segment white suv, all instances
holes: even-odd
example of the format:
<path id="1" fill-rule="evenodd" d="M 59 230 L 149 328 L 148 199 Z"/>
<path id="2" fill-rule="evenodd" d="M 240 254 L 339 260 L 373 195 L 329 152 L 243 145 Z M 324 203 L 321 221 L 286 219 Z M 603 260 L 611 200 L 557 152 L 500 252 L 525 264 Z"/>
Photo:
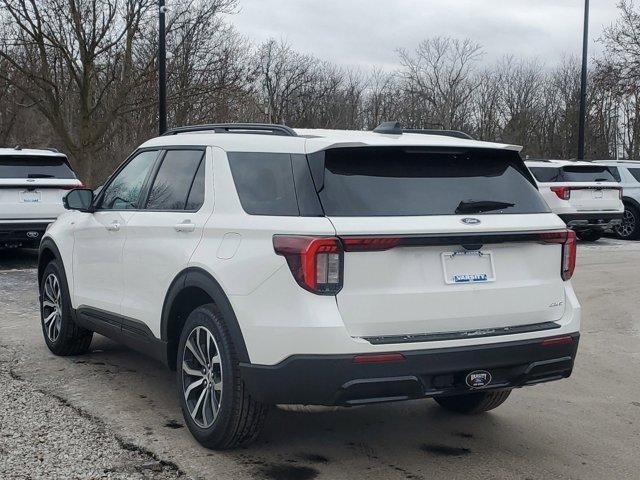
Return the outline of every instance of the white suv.
<path id="1" fill-rule="evenodd" d="M 493 409 L 505 400 L 513 388 L 564 378 L 571 374 L 579 340 L 580 307 L 570 282 L 576 258 L 575 234 L 546 205 L 515 147 L 446 136 L 404 132 L 397 124 L 384 124 L 373 131 L 294 130 L 278 125 L 226 124 L 182 128 L 146 142 L 113 174 L 96 197 L 89 189 L 71 191 L 65 199 L 69 211 L 51 226 L 42 242 L 38 267 L 44 339 L 52 352 L 61 356 L 86 352 L 95 331 L 159 358 L 177 371 L 178 392 L 185 420 L 196 439 L 209 448 L 228 448 L 254 440 L 259 432 L 269 404 L 352 405 L 430 397 L 454 412 L 475 413 Z"/>
<path id="2" fill-rule="evenodd" d="M 17 247 L 37 247 L 48 224 L 54 221 L 58 215 L 64 212 L 63 197 L 69 190 L 84 186 L 76 177 L 65 155 L 53 150 L 22 149 L 18 148 L 0 148 L 0 248 Z"/>
<path id="3" fill-rule="evenodd" d="M 605 230 L 617 227 L 621 224 L 624 210 L 619 175 L 609 167 L 589 162 L 554 160 L 528 161 L 525 163 L 536 179 L 539 189 L 550 208 L 564 220 L 568 226 L 576 231 L 578 238 L 587 241 L 596 241 L 602 236 Z"/>
<path id="4" fill-rule="evenodd" d="M 619 238 L 633 240 L 640 238 L 640 161 L 622 160 L 607 160 L 595 162 L 606 167 L 619 177 L 620 185 L 622 188 L 622 199 L 624 206 L 624 212 L 622 223 L 613 229 Z"/>

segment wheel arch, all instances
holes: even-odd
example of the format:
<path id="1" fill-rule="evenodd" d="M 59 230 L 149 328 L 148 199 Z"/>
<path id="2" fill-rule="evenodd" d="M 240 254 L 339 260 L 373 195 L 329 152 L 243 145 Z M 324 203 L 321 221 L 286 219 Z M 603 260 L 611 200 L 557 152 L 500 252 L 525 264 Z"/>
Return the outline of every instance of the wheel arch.
<path id="1" fill-rule="evenodd" d="M 175 369 L 176 357 L 180 331 L 189 313 L 194 309 L 204 304 L 213 303 L 220 309 L 233 340 L 239 360 L 244 363 L 249 361 L 248 351 L 235 313 L 227 296 L 219 283 L 211 274 L 200 268 L 190 267 L 179 273 L 172 282 L 165 297 L 162 311 L 161 324 L 161 339 L 167 343 L 167 364 L 171 369 Z"/>
<path id="2" fill-rule="evenodd" d="M 624 204 L 629 204 L 636 208 L 639 212 L 640 210 L 640 202 L 635 199 L 631 197 L 625 196 L 623 196 L 622 200 Z"/>
<path id="3" fill-rule="evenodd" d="M 45 268 L 52 260 L 57 259 L 59 263 L 68 285 L 69 284 L 63 262 L 62 257 L 58 248 L 54 241 L 49 237 L 45 237 L 42 241 L 39 248 L 38 263 L 38 286 L 41 287 L 42 278 Z"/>

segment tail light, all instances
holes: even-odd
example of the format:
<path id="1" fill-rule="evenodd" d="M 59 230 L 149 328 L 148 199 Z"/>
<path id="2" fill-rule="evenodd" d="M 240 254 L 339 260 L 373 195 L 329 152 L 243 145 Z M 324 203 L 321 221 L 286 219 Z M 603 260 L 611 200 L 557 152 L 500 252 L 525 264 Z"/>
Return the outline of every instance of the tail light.
<path id="1" fill-rule="evenodd" d="M 61 189 L 66 190 L 81 189 L 85 188 L 85 185 L 81 183 L 80 184 L 66 185 L 62 185 L 58 187 Z"/>
<path id="2" fill-rule="evenodd" d="M 344 256 L 342 245 L 339 239 L 334 237 L 319 237 L 275 235 L 273 239 L 274 250 L 279 255 L 284 256 L 295 279 L 299 285 L 310 292 L 322 295 L 334 295 L 340 291 L 342 287 L 343 266 Z"/>
<path id="3" fill-rule="evenodd" d="M 623 189 L 621 187 L 617 187 L 618 193 L 619 191 L 619 197 L 621 201 L 623 198 Z"/>
<path id="4" fill-rule="evenodd" d="M 565 200 L 569 200 L 571 195 L 571 189 L 568 187 L 551 187 L 551 191 L 553 191 L 558 197 L 559 198 Z"/>
<path id="5" fill-rule="evenodd" d="M 564 230 L 560 231 L 540 233 L 540 240 L 545 243 L 562 244 L 561 275 L 562 279 L 566 281 L 571 278 L 575 270 L 577 249 L 576 236 L 575 232 L 571 230 Z"/>

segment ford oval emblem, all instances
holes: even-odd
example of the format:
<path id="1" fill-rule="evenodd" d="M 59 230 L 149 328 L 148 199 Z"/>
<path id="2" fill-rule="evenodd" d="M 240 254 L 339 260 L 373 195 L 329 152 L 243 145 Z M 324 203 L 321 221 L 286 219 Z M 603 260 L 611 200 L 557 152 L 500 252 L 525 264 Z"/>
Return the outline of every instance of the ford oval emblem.
<path id="1" fill-rule="evenodd" d="M 37 238 L 39 236 L 39 232 L 35 231 L 28 231 L 26 235 L 30 238 Z"/>
<path id="2" fill-rule="evenodd" d="M 479 219 L 470 217 L 466 217 L 461 219 L 461 222 L 467 225 L 477 225 L 481 223 L 481 222 Z"/>
<path id="3" fill-rule="evenodd" d="M 481 388 L 486 386 L 490 384 L 492 378 L 491 374 L 487 371 L 483 370 L 477 370 L 469 373 L 466 377 L 466 384 L 471 388 Z"/>

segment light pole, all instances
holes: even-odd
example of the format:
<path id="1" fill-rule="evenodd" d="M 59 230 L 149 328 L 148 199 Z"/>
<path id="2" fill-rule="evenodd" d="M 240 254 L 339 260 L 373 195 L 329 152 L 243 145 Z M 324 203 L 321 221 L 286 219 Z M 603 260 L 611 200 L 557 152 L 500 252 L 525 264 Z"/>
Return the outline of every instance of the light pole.
<path id="1" fill-rule="evenodd" d="M 161 135 L 166 132 L 167 128 L 166 93 L 166 25 L 165 20 L 167 9 L 165 5 L 165 0 L 158 0 L 159 14 L 159 28 L 158 51 L 158 77 L 159 81 L 158 106 L 158 112 L 159 116 L 158 125 L 159 134 Z"/>
<path id="2" fill-rule="evenodd" d="M 587 66 L 588 58 L 587 54 L 588 46 L 588 31 L 589 9 L 589 0 L 585 0 L 584 15 L 583 38 L 582 63 L 580 97 L 579 126 L 578 137 L 578 160 L 583 160 L 585 155 L 585 135 L 586 113 L 587 87 Z"/>

